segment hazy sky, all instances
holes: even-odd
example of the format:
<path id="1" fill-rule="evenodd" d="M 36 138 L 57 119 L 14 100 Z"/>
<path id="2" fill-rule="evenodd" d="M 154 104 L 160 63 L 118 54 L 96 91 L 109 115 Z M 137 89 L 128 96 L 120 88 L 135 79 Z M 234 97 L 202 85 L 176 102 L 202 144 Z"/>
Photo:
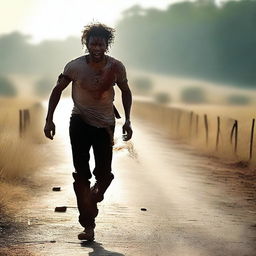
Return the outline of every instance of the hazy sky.
<path id="1" fill-rule="evenodd" d="M 71 35 L 80 36 L 83 26 L 92 21 L 99 21 L 111 26 L 114 26 L 116 22 L 120 17 L 123 10 L 128 8 L 133 5 L 138 4 L 144 7 L 155 7 L 163 9 L 170 4 L 182 0 L 90 0 L 92 1 L 84 0 L 7 0 L 0 0 L 1 12 L 0 35 L 14 31 L 21 31 L 32 36 L 32 41 L 38 42 L 44 39 L 57 38 L 65 38 Z"/>

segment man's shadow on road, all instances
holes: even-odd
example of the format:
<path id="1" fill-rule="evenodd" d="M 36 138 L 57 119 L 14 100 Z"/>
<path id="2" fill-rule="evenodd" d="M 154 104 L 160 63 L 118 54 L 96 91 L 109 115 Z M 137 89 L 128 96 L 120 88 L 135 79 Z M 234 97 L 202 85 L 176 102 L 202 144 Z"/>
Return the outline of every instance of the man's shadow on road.
<path id="1" fill-rule="evenodd" d="M 85 241 L 81 243 L 81 247 L 92 248 L 93 250 L 93 252 L 91 252 L 90 251 L 89 256 L 124 256 L 126 255 L 116 252 L 114 252 L 106 250 L 103 248 L 101 243 Z"/>

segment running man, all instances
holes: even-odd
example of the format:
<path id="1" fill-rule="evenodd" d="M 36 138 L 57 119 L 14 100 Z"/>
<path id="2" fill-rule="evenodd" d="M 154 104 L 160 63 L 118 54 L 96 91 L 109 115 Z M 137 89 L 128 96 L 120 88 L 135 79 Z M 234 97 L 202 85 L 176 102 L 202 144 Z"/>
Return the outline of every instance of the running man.
<path id="1" fill-rule="evenodd" d="M 129 88 L 124 65 L 118 60 L 106 54 L 114 39 L 114 29 L 98 23 L 85 26 L 81 39 L 82 45 L 86 47 L 88 53 L 67 63 L 62 74 L 59 75 L 56 86 L 52 90 L 49 101 L 48 110 L 44 132 L 46 137 L 52 140 L 55 134 L 55 125 L 53 121 L 53 115 L 56 107 L 60 99 L 62 92 L 69 84 L 72 80 L 72 97 L 74 104 L 70 121 L 69 133 L 72 150 L 74 170 L 73 175 L 74 181 L 73 185 L 77 200 L 77 204 L 79 212 L 79 222 L 85 230 L 78 235 L 78 239 L 91 241 L 94 240 L 95 219 L 98 214 L 97 203 L 104 199 L 104 194 L 114 177 L 111 167 L 112 157 L 113 136 L 115 127 L 115 117 L 120 118 L 118 113 L 113 104 L 114 98 L 114 87 L 115 83 L 121 91 L 122 95 L 122 99 L 125 115 L 125 122 L 123 126 L 123 140 L 128 141 L 132 136 L 132 131 L 130 119 L 130 112 L 132 101 L 132 96 Z M 95 167 L 93 171 L 96 181 L 97 182 L 90 188 L 90 179 L 92 175 L 90 170 L 89 161 L 90 156 L 89 151 L 92 146 L 95 162 Z"/>

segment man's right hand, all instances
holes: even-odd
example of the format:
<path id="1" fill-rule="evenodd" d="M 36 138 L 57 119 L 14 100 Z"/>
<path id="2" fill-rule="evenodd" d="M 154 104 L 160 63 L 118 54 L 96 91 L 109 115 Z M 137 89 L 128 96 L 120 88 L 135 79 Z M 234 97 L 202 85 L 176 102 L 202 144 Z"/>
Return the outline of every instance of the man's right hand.
<path id="1" fill-rule="evenodd" d="M 53 140 L 53 138 L 55 134 L 55 125 L 53 121 L 46 121 L 46 123 L 44 129 L 45 136 L 50 139 Z"/>

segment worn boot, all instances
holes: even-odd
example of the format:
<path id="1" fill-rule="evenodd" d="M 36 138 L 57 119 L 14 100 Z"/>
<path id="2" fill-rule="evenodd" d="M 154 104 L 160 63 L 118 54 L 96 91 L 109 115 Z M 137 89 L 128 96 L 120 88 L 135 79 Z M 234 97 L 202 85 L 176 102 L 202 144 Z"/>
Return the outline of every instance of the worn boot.
<path id="1" fill-rule="evenodd" d="M 92 228 L 87 229 L 89 228 L 85 229 L 84 230 L 84 231 L 79 234 L 78 237 L 79 240 L 83 240 L 92 241 L 94 240 L 94 229 Z"/>
<path id="2" fill-rule="evenodd" d="M 91 187 L 91 194 L 92 198 L 95 202 L 99 202 L 103 201 L 104 197 L 104 194 L 111 183 L 114 177 L 115 176 L 110 176 L 109 178 L 104 180 L 98 181 Z"/>
<path id="3" fill-rule="evenodd" d="M 79 216 L 79 223 L 86 229 L 95 228 L 95 218 L 98 214 L 97 203 L 92 199 L 91 194 L 90 187 L 90 183 L 89 181 L 84 179 L 76 173 L 73 173 L 73 178 L 74 176 L 75 181 L 73 185 L 77 200 L 77 204 L 80 215 Z"/>

